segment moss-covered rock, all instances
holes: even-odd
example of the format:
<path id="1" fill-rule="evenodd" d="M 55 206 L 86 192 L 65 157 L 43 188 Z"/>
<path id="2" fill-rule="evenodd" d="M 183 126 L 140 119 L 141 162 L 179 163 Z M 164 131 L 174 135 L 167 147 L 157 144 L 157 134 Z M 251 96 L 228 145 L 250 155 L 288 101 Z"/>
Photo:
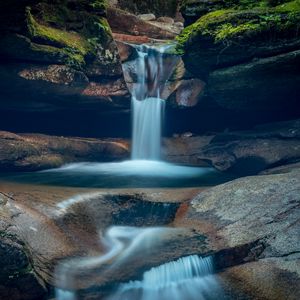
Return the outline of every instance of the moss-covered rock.
<path id="1" fill-rule="evenodd" d="M 193 24 L 185 28 L 182 33 L 178 38 L 178 52 L 185 55 L 185 60 L 188 66 L 202 62 L 202 75 L 213 69 L 245 62 L 257 57 L 264 57 L 278 54 L 289 51 L 298 49 L 299 43 L 300 0 L 296 0 L 281 4 L 274 7 L 270 7 L 264 2 L 265 6 L 244 9 L 239 6 L 232 6 L 231 8 L 218 10 L 209 13 L 201 17 Z"/>
<path id="2" fill-rule="evenodd" d="M 21 57 L 21 60 L 35 61 L 35 51 L 44 53 L 46 57 L 54 53 L 60 56 L 59 62 L 73 67 L 76 69 L 91 69 L 92 64 L 98 68 L 96 75 L 103 75 L 108 76 L 112 74 L 108 70 L 107 65 L 110 65 L 110 69 L 114 70 L 113 75 L 121 74 L 121 69 L 118 57 L 116 45 L 114 44 L 109 26 L 105 18 L 106 12 L 106 1 L 102 0 L 95 1 L 79 0 L 75 1 L 67 0 L 46 1 L 30 0 L 20 2 L 16 1 L 0 4 L 1 13 L 0 11 L 1 20 L 0 31 L 5 38 L 17 34 L 26 38 L 29 45 L 25 57 Z M 14 54 L 16 45 L 9 44 L 5 48 L 5 41 L 0 41 L 3 46 L 0 55 L 16 59 Z M 18 21 L 13 22 L 14 19 Z"/>
<path id="3" fill-rule="evenodd" d="M 106 18 L 106 0 L 21 0 L 0 1 L 0 91 L 0 113 L 4 114 L 3 110 L 24 110 L 33 109 L 39 111 L 44 110 L 44 102 L 49 110 L 69 109 L 82 110 L 81 104 L 89 108 L 94 103 L 100 104 L 96 107 L 105 109 L 109 106 L 129 105 L 129 93 L 124 81 L 120 58 L 116 44 L 113 39 L 111 30 Z M 93 89 L 93 93 L 87 93 L 86 90 L 89 86 L 98 87 Z M 116 90 L 115 86 L 119 87 L 117 96 Z"/>

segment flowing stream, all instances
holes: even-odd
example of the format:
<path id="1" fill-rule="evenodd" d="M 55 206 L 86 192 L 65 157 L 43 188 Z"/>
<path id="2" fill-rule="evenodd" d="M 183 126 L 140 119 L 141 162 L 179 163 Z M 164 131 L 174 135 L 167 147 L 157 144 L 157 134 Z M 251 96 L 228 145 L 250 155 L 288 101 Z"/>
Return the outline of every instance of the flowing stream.
<path id="1" fill-rule="evenodd" d="M 137 175 L 149 177 L 187 178 L 189 179 L 208 171 L 202 168 L 193 168 L 173 165 L 160 161 L 161 151 L 162 124 L 165 102 L 160 98 L 165 82 L 169 78 L 176 63 L 176 59 L 172 59 L 170 63 L 166 63 L 165 53 L 171 46 L 152 47 L 144 45 L 136 47 L 138 54 L 135 64 L 136 79 L 131 88 L 132 98 L 133 123 L 132 144 L 132 160 L 126 162 L 101 164 L 87 163 L 67 165 L 59 169 L 59 172 L 78 172 L 85 174 L 98 173 L 114 175 L 121 172 L 125 176 L 132 176 Z M 101 299 L 116 300 L 199 300 L 221 299 L 221 290 L 217 280 L 213 273 L 213 262 L 211 257 L 202 258 L 196 255 L 192 255 L 160 265 L 144 272 L 143 276 L 139 280 L 121 283 L 106 296 L 101 296 Z M 125 226 L 114 226 L 107 229 L 105 233 L 99 232 L 101 244 L 105 247 L 104 254 L 100 256 L 70 259 L 58 265 L 56 269 L 57 286 L 61 286 L 56 291 L 56 299 L 61 300 L 76 300 L 82 298 L 76 293 L 78 278 L 90 270 L 99 269 L 104 279 L 108 272 L 115 272 L 129 268 L 128 260 L 132 262 L 138 253 L 142 253 L 146 261 L 149 249 L 156 249 L 164 243 L 164 236 L 172 234 L 178 234 L 179 229 L 164 227 L 155 227 L 141 228 Z M 60 204 L 62 209 L 68 209 L 74 202 L 64 201 Z M 43 173 L 48 174 L 54 172 L 50 170 Z M 131 72 L 126 67 L 123 72 Z M 160 255 L 159 251 L 156 255 Z"/>

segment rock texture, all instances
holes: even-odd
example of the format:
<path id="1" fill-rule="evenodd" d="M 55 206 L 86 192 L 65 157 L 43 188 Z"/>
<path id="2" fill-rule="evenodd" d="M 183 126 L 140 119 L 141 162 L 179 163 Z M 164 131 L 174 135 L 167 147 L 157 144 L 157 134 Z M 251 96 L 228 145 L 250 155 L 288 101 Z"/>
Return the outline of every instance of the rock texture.
<path id="1" fill-rule="evenodd" d="M 128 142 L 116 139 L 101 140 L 78 138 L 69 138 L 50 136 L 35 134 L 24 134 L 18 135 L 7 132 L 0 131 L 0 170 L 11 171 L 32 171 L 50 168 L 58 167 L 69 162 L 84 161 L 108 161 L 126 159 L 129 155 Z"/>
<path id="2" fill-rule="evenodd" d="M 300 160 L 300 142 L 299 135 L 300 125 L 299 120 L 285 122 L 273 123 L 259 126 L 250 131 L 237 131 L 221 133 L 215 135 L 201 136 L 180 136 L 164 140 L 164 159 L 174 162 L 199 166 L 208 165 L 212 166 L 221 171 L 225 171 L 240 175 L 250 175 L 257 174 L 263 171 L 267 174 L 275 172 L 277 167 L 279 172 L 283 169 L 290 169 L 297 168 L 297 164 Z"/>
<path id="3" fill-rule="evenodd" d="M 245 263 L 220 273 L 225 282 L 229 282 L 234 288 L 243 290 L 251 294 L 250 299 L 299 299 L 299 289 L 290 289 L 290 283 L 297 287 L 300 282 L 299 239 L 297 233 L 300 229 L 299 217 L 300 193 L 300 174 L 299 169 L 285 174 L 248 177 L 240 179 L 218 186 L 199 194 L 191 203 L 184 216 L 178 219 L 176 225 L 191 227 L 207 237 L 207 243 L 216 254 L 216 266 L 223 269 L 239 263 Z M 236 254 L 227 255 L 227 249 L 233 249 L 237 249 Z M 252 244 L 251 252 L 243 251 Z M 220 252 L 216 252 L 220 249 L 224 249 Z"/>
<path id="4" fill-rule="evenodd" d="M 131 226 L 153 226 L 170 224 L 174 219 L 180 202 L 184 201 L 197 194 L 198 190 L 145 190 L 146 194 L 142 194 L 137 190 L 99 191 L 95 190 L 71 189 L 40 186 L 27 186 L 25 195 L 24 185 L 8 184 L 2 185 L 1 181 L 0 188 L 0 199 L 4 201 L 0 208 L 1 217 L 10 222 L 27 246 L 34 271 L 41 278 L 50 285 L 49 291 L 55 283 L 62 287 L 63 282 L 54 280 L 54 268 L 62 258 L 84 256 L 85 257 L 102 255 L 105 249 L 99 242 L 99 234 L 103 234 L 110 225 Z M 112 282 L 112 275 L 115 280 L 126 280 L 130 278 L 135 278 L 140 274 L 141 270 L 181 256 L 187 253 L 195 253 L 199 247 L 199 240 L 203 239 L 189 230 L 179 230 L 179 234 L 171 231 L 157 242 L 157 247 L 149 248 L 149 255 L 145 261 L 146 250 L 139 254 L 139 259 L 135 256 L 130 258 L 129 264 L 131 268 L 120 268 L 117 273 L 103 268 L 92 269 L 82 277 L 79 273 L 75 280 L 76 284 L 75 289 L 81 289 L 82 300 L 88 295 L 95 294 L 99 297 L 99 285 L 103 287 L 100 292 L 112 287 L 108 283 Z M 183 247 L 178 247 L 178 238 L 182 241 Z M 0 244 L 6 240 L 0 235 Z M 6 250 L 2 254 L 11 257 Z M 205 243 L 200 247 L 205 250 Z M 156 256 L 157 251 L 162 253 Z M 6 286 L 7 292 L 11 291 Z M 104 271 L 100 273 L 96 271 Z"/>
<path id="5" fill-rule="evenodd" d="M 298 27 L 300 7 L 298 1 L 204 1 L 200 0 L 194 1 L 187 0 L 183 2 L 182 11 L 188 25 L 178 38 L 179 44 L 178 51 L 182 53 L 185 66 L 189 71 L 207 83 L 205 91 L 202 95 L 203 101 L 215 103 L 218 110 L 227 110 L 241 114 L 246 113 L 254 119 L 261 115 L 266 119 L 277 121 L 282 116 L 287 119 L 299 116 L 298 104 L 299 84 L 300 79 L 298 70 L 300 65 L 299 55 L 300 43 Z M 200 103 L 202 110 L 206 109 L 204 105 Z"/>
<path id="6" fill-rule="evenodd" d="M 1 217 L 0 230 L 0 265 L 1 269 L 0 284 L 0 298 L 4 300 L 32 300 L 45 299 L 47 292 L 44 282 L 34 272 L 29 251 L 29 250 L 22 240 L 17 234 L 17 230 L 15 226 L 10 223 L 5 217 L 4 212 L 4 208 L 7 204 L 7 197 L 0 192 L 0 213 Z"/>
<path id="7" fill-rule="evenodd" d="M 126 107 L 129 103 L 129 95 L 123 78 L 121 65 L 117 47 L 112 37 L 111 31 L 106 19 L 106 9 L 104 1 L 87 1 L 83 0 L 71 1 L 60 1 L 56 3 L 35 0 L 37 1 L 13 1 L 1 3 L 0 8 L 1 23 L 0 28 L 1 35 L 0 44 L 0 84 L 1 94 L 0 98 L 1 110 L 56 110 L 70 108 L 74 109 L 78 104 L 78 109 L 93 103 L 97 107 L 121 105 Z"/>

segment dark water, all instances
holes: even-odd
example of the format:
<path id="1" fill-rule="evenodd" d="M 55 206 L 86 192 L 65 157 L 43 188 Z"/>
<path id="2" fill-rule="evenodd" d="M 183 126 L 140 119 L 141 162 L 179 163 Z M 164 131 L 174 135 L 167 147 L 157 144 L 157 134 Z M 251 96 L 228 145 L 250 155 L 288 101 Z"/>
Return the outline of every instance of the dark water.
<path id="1" fill-rule="evenodd" d="M 60 168 L 37 172 L 0 174 L 1 180 L 12 181 L 14 182 L 47 185 L 77 187 L 112 188 L 140 188 L 191 187 L 212 186 L 232 180 L 234 177 L 230 174 L 225 174 L 217 171 L 211 168 L 202 168 L 182 166 L 163 162 L 142 160 L 140 161 L 126 161 L 118 163 L 79 163 L 67 165 Z"/>

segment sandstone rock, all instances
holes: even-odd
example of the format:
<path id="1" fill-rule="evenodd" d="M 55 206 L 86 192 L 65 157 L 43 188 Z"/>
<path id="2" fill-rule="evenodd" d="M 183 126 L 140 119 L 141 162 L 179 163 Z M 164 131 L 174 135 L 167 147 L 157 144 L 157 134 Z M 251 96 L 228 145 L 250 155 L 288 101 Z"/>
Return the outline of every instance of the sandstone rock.
<path id="1" fill-rule="evenodd" d="M 144 21 L 152 21 L 156 20 L 156 16 L 153 14 L 140 14 L 142 15 L 138 15 L 138 19 L 139 18 Z"/>
<path id="2" fill-rule="evenodd" d="M 6 132 L 0 132 L 0 170 L 7 170 L 30 171 L 58 167 L 65 163 L 77 161 L 99 161 L 124 159 L 129 156 L 128 143 L 120 140 L 101 140 L 78 138 L 67 138 L 34 134 L 13 135 Z"/>

